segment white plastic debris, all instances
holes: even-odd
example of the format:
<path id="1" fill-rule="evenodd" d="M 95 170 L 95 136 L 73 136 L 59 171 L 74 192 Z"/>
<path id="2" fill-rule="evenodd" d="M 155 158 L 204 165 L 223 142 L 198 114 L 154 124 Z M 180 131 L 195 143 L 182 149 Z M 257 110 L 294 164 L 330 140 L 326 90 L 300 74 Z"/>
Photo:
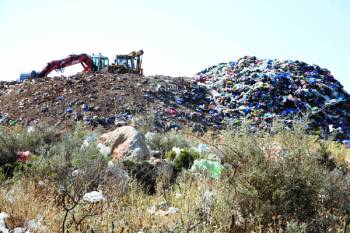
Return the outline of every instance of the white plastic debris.
<path id="1" fill-rule="evenodd" d="M 10 232 L 12 233 L 30 233 L 30 231 L 26 231 L 26 229 L 22 227 L 17 227 Z"/>
<path id="2" fill-rule="evenodd" d="M 0 232 L 4 233 L 8 233 L 10 231 L 6 228 L 5 219 L 9 217 L 8 214 L 4 213 L 6 212 L 1 212 L 0 215 Z"/>
<path id="3" fill-rule="evenodd" d="M 148 207 L 147 212 L 153 215 L 154 215 L 164 216 L 173 215 L 180 211 L 181 210 L 175 207 L 170 206 L 166 208 L 165 207 L 169 205 L 165 204 L 162 204 L 157 206 L 153 205 L 149 208 Z"/>
<path id="4" fill-rule="evenodd" d="M 180 155 L 181 151 L 182 150 L 178 147 L 173 147 L 172 150 L 174 153 L 175 151 L 176 157 Z"/>
<path id="5" fill-rule="evenodd" d="M 173 207 L 169 207 L 168 211 L 166 212 L 169 214 L 176 214 L 180 209 Z"/>
<path id="6" fill-rule="evenodd" d="M 95 203 L 100 202 L 105 200 L 105 198 L 102 193 L 102 192 L 97 191 L 93 191 L 85 194 L 84 193 L 83 200 L 91 203 Z"/>

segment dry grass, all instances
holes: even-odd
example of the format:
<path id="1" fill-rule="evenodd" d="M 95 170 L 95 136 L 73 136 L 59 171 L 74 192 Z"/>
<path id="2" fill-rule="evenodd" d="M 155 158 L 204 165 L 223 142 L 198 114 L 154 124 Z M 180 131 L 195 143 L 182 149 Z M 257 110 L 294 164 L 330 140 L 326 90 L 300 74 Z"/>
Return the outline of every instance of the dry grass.
<path id="1" fill-rule="evenodd" d="M 171 229 L 175 232 L 180 232 L 193 228 L 198 224 L 203 224 L 201 219 L 197 217 L 200 202 L 204 191 L 209 189 L 216 190 L 220 190 L 220 183 L 217 181 L 209 180 L 204 178 L 194 177 L 188 174 L 184 174 L 179 178 L 180 184 L 175 186 L 164 195 L 161 191 L 157 194 L 152 196 L 146 195 L 138 185 L 134 183 L 130 186 L 127 192 L 122 195 L 117 195 L 113 192 L 111 192 L 109 187 L 100 187 L 100 189 L 106 197 L 106 201 L 95 204 L 84 203 L 83 200 L 69 215 L 67 223 L 67 231 L 72 232 L 102 232 L 136 232 L 142 229 L 148 232 L 164 232 Z M 0 192 L 0 211 L 6 212 L 11 216 L 8 220 L 8 225 L 11 229 L 16 226 L 22 226 L 26 220 L 37 219 L 42 218 L 41 223 L 53 232 L 61 232 L 63 220 L 65 213 L 64 209 L 57 203 L 58 194 L 49 183 L 42 187 L 29 179 L 18 180 L 15 184 L 10 184 L 7 188 L 3 187 Z M 149 213 L 148 209 L 153 205 L 157 206 L 163 203 L 167 203 L 171 206 L 180 209 L 176 214 L 162 215 Z M 73 214 L 76 222 L 96 211 L 96 215 L 87 217 L 79 224 L 73 222 Z M 217 225 L 215 232 L 222 232 L 225 226 Z M 204 229 L 203 232 L 213 232 Z"/>

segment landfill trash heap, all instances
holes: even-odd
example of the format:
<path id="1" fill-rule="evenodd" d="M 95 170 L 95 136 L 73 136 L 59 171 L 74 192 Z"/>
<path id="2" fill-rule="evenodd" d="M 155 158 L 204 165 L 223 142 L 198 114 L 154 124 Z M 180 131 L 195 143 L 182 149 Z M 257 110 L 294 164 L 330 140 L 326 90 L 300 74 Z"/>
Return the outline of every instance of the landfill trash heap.
<path id="1" fill-rule="evenodd" d="M 293 125 L 293 120 L 305 117 L 309 123 L 309 130 L 318 131 L 323 138 L 332 135 L 334 139 L 349 143 L 350 133 L 350 97 L 341 84 L 332 75 L 329 70 L 321 68 L 316 65 L 310 65 L 300 61 L 261 59 L 251 56 L 246 56 L 234 61 L 220 64 L 205 69 L 197 74 L 197 82 L 209 91 L 209 105 L 200 107 L 208 111 L 214 121 L 224 122 L 226 126 L 239 126 L 247 119 L 251 120 L 251 127 L 258 129 L 265 129 L 270 127 L 274 119 L 281 119 L 288 125 Z"/>
<path id="2" fill-rule="evenodd" d="M 210 129 L 215 130 L 238 127 L 248 121 L 252 130 L 270 130 L 273 120 L 281 120 L 287 125 L 293 125 L 295 119 L 307 118 L 309 123 L 309 129 L 320 134 L 324 138 L 332 136 L 333 139 L 350 144 L 350 99 L 349 95 L 327 69 L 297 61 L 262 60 L 252 56 L 246 56 L 235 62 L 222 63 L 208 68 L 198 73 L 195 78 L 159 76 L 139 76 L 131 74 L 118 74 L 91 72 L 77 74 L 69 77 L 41 78 L 19 82 L 0 82 L 0 124 L 12 126 L 18 124 L 26 126 L 45 122 L 51 125 L 61 125 L 68 127 L 79 121 L 94 127 L 101 125 L 110 129 L 129 124 L 140 116 L 147 117 L 152 124 L 151 131 L 165 131 L 173 129 L 190 128 L 196 132 L 205 132 Z"/>
<path id="3" fill-rule="evenodd" d="M 152 76 L 146 77 L 133 74 L 115 74 L 109 73 L 83 72 L 69 77 L 64 76 L 51 78 L 47 77 L 33 79 L 22 82 L 0 82 L 0 125 L 11 126 L 18 124 L 26 126 L 44 123 L 51 125 L 69 127 L 78 121 L 92 127 L 103 126 L 111 129 L 131 123 L 141 117 L 147 117 L 155 127 L 149 130 L 160 132 L 175 129 L 179 129 L 185 126 L 205 132 L 205 118 L 197 117 L 195 110 L 198 101 L 204 98 L 206 94 L 205 90 L 194 82 L 192 78 L 179 77 L 173 78 L 166 76 Z M 207 115 L 203 112 L 200 116 Z"/>

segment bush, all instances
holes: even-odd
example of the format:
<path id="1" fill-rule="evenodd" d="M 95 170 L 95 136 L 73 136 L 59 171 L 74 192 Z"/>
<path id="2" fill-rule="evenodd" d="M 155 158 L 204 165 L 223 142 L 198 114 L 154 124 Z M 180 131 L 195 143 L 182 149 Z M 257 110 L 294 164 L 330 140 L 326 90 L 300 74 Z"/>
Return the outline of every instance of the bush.
<path id="1" fill-rule="evenodd" d="M 43 214 L 45 223 L 53 231 L 105 232 L 126 231 L 136 232 L 142 229 L 148 232 L 303 232 L 345 232 L 349 231 L 350 215 L 350 177 L 345 154 L 349 152 L 340 145 L 320 140 L 317 136 L 305 134 L 303 127 L 296 126 L 288 130 L 277 125 L 271 132 L 253 132 L 248 128 L 243 127 L 225 132 L 225 139 L 220 141 L 220 145 L 214 145 L 223 156 L 224 169 L 219 179 L 211 179 L 205 176 L 193 176 L 190 171 L 185 171 L 200 155 L 194 150 L 189 149 L 192 142 L 187 140 L 179 134 L 156 134 L 155 138 L 149 140 L 152 149 L 165 151 L 163 155 L 177 168 L 176 186 L 164 185 L 158 169 L 163 169 L 146 161 L 127 161 L 119 165 L 130 173 L 136 182 L 131 182 L 125 190 L 126 195 L 121 195 L 116 180 L 106 178 L 106 159 L 99 154 L 94 143 L 86 147 L 81 146 L 86 132 L 82 127 L 63 134 L 47 133 L 47 139 L 41 139 L 39 134 L 31 138 L 25 137 L 26 133 L 19 128 L 2 135 L 5 139 L 3 154 L 17 153 L 17 149 L 28 149 L 35 152 L 34 160 L 29 161 L 32 166 L 17 166 L 13 175 L 21 179 L 10 179 L 0 190 L 0 210 L 22 220 L 34 219 L 38 212 Z M 99 189 L 107 199 L 100 203 L 86 203 L 80 201 L 83 193 Z M 171 206 L 180 210 L 173 214 L 167 212 Z M 178 155 L 171 148 L 175 146 L 182 148 Z M 158 208 L 152 214 L 153 206 Z M 0 181 L 5 178 L 0 173 Z M 140 193 L 140 185 L 145 192 Z M 18 145 L 12 146 L 12 141 Z M 78 175 L 72 175 L 74 170 Z M 51 206 L 49 211 L 46 206 Z"/>
<path id="2" fill-rule="evenodd" d="M 251 133 L 242 129 L 227 133 L 223 150 L 226 162 L 239 164 L 238 170 L 233 169 L 226 174 L 226 188 L 224 192 L 235 191 L 231 198 L 227 197 L 226 201 L 231 209 L 235 209 L 232 213 L 234 219 L 240 218 L 242 222 L 235 222 L 233 229 L 240 229 L 245 226 L 246 231 L 261 230 L 266 232 L 270 229 L 291 232 L 303 229 L 307 232 L 326 232 L 326 229 L 341 229 L 345 223 L 350 210 L 349 203 L 350 190 L 346 187 L 350 185 L 349 173 L 338 168 L 339 167 L 330 151 L 314 136 L 306 134 L 301 127 L 296 126 L 293 130 L 279 130 L 275 129 L 273 139 L 269 133 Z M 283 149 L 283 153 L 277 153 L 273 159 L 267 155 L 266 149 L 272 146 L 276 142 Z M 334 222 L 329 219 L 336 219 Z"/>
<path id="3" fill-rule="evenodd" d="M 23 151 L 30 151 L 32 155 L 39 154 L 49 148 L 50 144 L 58 141 L 60 137 L 60 132 L 53 128 L 42 125 L 43 126 L 38 126 L 32 130 L 29 130 L 26 128 L 18 126 L 14 128 L 0 128 L 0 172 L 3 176 L 8 177 L 12 176 L 15 170 L 21 170 L 18 166 L 21 164 L 16 163 L 18 156 L 18 152 Z"/>
<path id="4" fill-rule="evenodd" d="M 128 172 L 132 177 L 136 179 L 146 193 L 151 195 L 156 193 L 156 186 L 157 172 L 156 167 L 149 163 L 145 161 L 143 162 L 137 162 L 129 160 L 127 160 L 123 162 L 123 166 Z"/>
<path id="5" fill-rule="evenodd" d="M 146 134 L 146 143 L 149 148 L 154 151 L 158 151 L 164 156 L 166 152 L 170 151 L 173 147 L 186 148 L 190 146 L 189 140 L 185 138 L 181 133 L 177 132 L 170 132 L 166 133 L 162 133 L 164 134 L 156 133 L 149 135 Z"/>
<path id="6" fill-rule="evenodd" d="M 175 167 L 175 170 L 179 172 L 180 171 L 184 168 L 185 169 L 190 169 L 194 161 L 195 160 L 200 158 L 200 154 L 196 151 L 191 149 L 186 148 L 180 150 L 180 154 L 177 156 L 176 157 L 176 152 L 172 150 L 168 151 L 165 156 L 166 159 L 173 162 Z"/>

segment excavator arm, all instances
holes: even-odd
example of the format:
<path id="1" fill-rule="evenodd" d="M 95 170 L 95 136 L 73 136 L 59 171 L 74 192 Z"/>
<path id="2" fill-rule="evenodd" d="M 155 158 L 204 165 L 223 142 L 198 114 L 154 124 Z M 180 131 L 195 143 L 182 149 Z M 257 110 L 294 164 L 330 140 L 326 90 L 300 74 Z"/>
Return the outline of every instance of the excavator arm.
<path id="1" fill-rule="evenodd" d="M 64 59 L 51 61 L 47 65 L 42 71 L 37 74 L 37 77 L 44 77 L 46 76 L 54 70 L 61 70 L 65 68 L 66 67 L 74 65 L 80 63 L 83 67 L 85 72 L 86 71 L 90 71 L 94 70 L 93 63 L 92 59 L 86 54 L 81 54 L 77 55 L 73 54 Z"/>

